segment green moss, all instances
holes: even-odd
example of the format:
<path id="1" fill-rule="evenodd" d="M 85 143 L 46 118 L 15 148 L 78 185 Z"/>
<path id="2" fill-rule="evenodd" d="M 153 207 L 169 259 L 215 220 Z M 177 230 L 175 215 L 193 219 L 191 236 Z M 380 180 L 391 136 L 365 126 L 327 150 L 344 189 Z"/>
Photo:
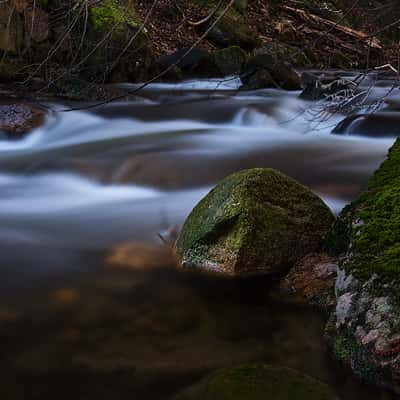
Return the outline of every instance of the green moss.
<path id="1" fill-rule="evenodd" d="M 332 400 L 336 398 L 335 394 L 327 385 L 314 379 L 287 368 L 277 368 L 266 365 L 256 365 L 252 364 L 230 369 L 219 370 L 202 381 L 175 397 L 175 400 L 276 400 Z"/>
<path id="2" fill-rule="evenodd" d="M 94 29 L 96 30 L 105 31 L 113 28 L 116 32 L 124 30 L 126 26 L 137 28 L 140 24 L 140 22 L 132 10 L 123 7 L 115 0 L 103 0 L 100 4 L 91 8 L 91 21 Z"/>
<path id="3" fill-rule="evenodd" d="M 247 56 L 245 52 L 238 46 L 231 46 L 223 49 L 218 50 L 213 53 L 213 57 L 214 61 L 222 75 L 228 75 L 239 74 L 243 68 L 246 62 Z"/>
<path id="4" fill-rule="evenodd" d="M 224 14 L 218 23 L 215 29 L 212 29 L 208 37 L 209 40 L 221 47 L 228 46 L 239 46 L 246 50 L 251 50 L 262 44 L 255 30 L 252 29 L 244 14 L 243 8 L 244 4 L 240 5 L 243 1 L 238 0 L 235 7 L 229 8 Z M 218 3 L 218 0 L 193 0 L 194 3 L 206 8 L 207 8 L 209 13 L 214 10 Z M 223 5 L 217 12 L 217 16 L 219 16 L 226 5 Z"/>
<path id="5" fill-rule="evenodd" d="M 350 366 L 356 374 L 366 382 L 374 384 L 380 382 L 389 381 L 393 378 L 387 367 L 382 366 L 376 356 L 371 351 L 370 346 L 365 346 L 358 343 L 353 333 L 349 330 L 344 330 L 334 337 L 333 342 L 333 351 L 336 358 L 340 361 Z"/>
<path id="6" fill-rule="evenodd" d="M 346 239 L 343 232 L 347 231 L 347 244 L 351 243 L 351 254 L 345 262 L 344 267 L 359 279 L 368 280 L 375 272 L 380 277 L 379 281 L 399 281 L 400 263 L 400 141 L 397 141 L 390 151 L 387 159 L 370 179 L 367 191 L 361 195 L 359 199 L 344 210 L 341 217 L 342 232 L 337 228 L 332 237 Z"/>
<path id="7" fill-rule="evenodd" d="M 187 265 L 217 267 L 223 272 L 230 274 L 264 271 L 272 274 L 276 270 L 286 269 L 300 256 L 316 250 L 322 236 L 329 228 L 334 219 L 329 210 L 316 195 L 302 185 L 278 172 L 270 169 L 255 168 L 255 169 L 241 171 L 226 178 L 203 199 L 194 209 L 186 221 L 177 243 L 177 252 Z"/>
<path id="8" fill-rule="evenodd" d="M 352 334 L 345 334 L 347 333 L 341 335 L 334 338 L 333 347 L 333 351 L 336 358 L 340 361 L 345 362 L 349 362 L 353 358 L 359 347 L 356 340 Z"/>
<path id="9" fill-rule="evenodd" d="M 235 9 L 231 8 L 226 13 L 219 23 L 218 26 L 221 30 L 226 36 L 227 40 L 230 45 L 237 45 L 246 49 L 252 49 L 256 47 L 261 44 L 255 33 L 251 30 L 249 24 L 245 19 L 242 14 Z"/>

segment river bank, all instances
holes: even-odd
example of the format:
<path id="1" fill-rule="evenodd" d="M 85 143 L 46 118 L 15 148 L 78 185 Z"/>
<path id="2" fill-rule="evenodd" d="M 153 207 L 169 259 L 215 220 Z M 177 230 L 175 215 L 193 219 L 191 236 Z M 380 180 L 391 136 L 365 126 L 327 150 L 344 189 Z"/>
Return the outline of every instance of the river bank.
<path id="1" fill-rule="evenodd" d="M 194 77 L 212 77 L 240 73 L 246 75 L 255 73 L 252 57 L 261 54 L 267 57 L 261 67 L 271 73 L 273 80 L 257 82 L 258 87 L 280 85 L 274 75 L 277 71 L 288 67 L 305 68 L 370 68 L 392 62 L 396 59 L 395 25 L 391 30 L 389 14 L 385 9 L 386 25 L 381 26 L 372 4 L 349 4 L 345 1 L 311 2 L 288 1 L 283 5 L 276 2 L 238 1 L 225 4 L 200 0 L 171 2 L 160 0 L 153 3 L 145 1 L 107 0 L 95 4 L 61 0 L 39 3 L 30 1 L 22 2 L 11 0 L 3 6 L 4 27 L 0 31 L 0 49 L 3 53 L 0 68 L 1 82 L 16 83 L 29 91 L 48 91 L 57 95 L 84 96 L 90 100 L 95 92 L 101 98 L 101 86 L 106 82 L 174 81 Z"/>

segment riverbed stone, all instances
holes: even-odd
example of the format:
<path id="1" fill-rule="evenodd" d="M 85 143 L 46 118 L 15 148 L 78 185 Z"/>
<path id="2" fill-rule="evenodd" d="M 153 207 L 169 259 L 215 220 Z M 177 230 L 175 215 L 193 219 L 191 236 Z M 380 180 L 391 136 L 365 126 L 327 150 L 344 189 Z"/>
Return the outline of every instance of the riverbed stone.
<path id="1" fill-rule="evenodd" d="M 338 398 L 329 386 L 315 379 L 290 369 L 286 368 L 278 368 L 267 365 L 250 364 L 229 369 L 223 369 L 215 372 L 208 376 L 198 383 L 178 394 L 173 400 L 294 400 L 334 400 Z"/>
<path id="2" fill-rule="evenodd" d="M 297 261 L 305 255 L 318 250 L 324 236 L 329 230 L 334 220 L 332 213 L 319 197 L 303 185 L 275 170 L 266 168 L 255 168 L 241 171 L 227 177 L 221 182 L 195 207 L 184 224 L 176 245 L 177 254 L 183 267 L 209 271 L 229 276 L 246 276 L 283 274 Z"/>

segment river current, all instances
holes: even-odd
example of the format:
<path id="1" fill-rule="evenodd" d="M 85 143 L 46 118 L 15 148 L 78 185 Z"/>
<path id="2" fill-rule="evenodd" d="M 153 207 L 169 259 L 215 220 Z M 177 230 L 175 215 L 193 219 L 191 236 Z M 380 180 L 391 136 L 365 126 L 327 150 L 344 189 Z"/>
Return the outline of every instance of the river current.
<path id="1" fill-rule="evenodd" d="M 223 81 L 194 81 L 176 85 L 154 84 L 141 91 L 134 100 L 107 104 L 100 107 L 85 109 L 86 104 L 55 101 L 48 104 L 51 110 L 44 125 L 20 141 L 0 139 L 0 364 L 1 372 L 0 398 L 5 399 L 120 399 L 124 398 L 165 399 L 213 369 L 253 361 L 290 366 L 330 383 L 344 400 L 391 399 L 391 395 L 360 383 L 332 359 L 323 339 L 325 316 L 316 311 L 271 294 L 265 280 L 237 282 L 217 280 L 178 273 L 169 250 L 160 241 L 159 234 L 180 226 L 194 205 L 222 178 L 241 169 L 255 167 L 273 167 L 311 187 L 337 213 L 365 187 L 369 177 L 383 160 L 395 138 L 348 135 L 331 135 L 331 131 L 345 116 L 330 113 L 326 107 L 299 99 L 299 93 L 274 90 L 237 92 L 237 79 Z"/>

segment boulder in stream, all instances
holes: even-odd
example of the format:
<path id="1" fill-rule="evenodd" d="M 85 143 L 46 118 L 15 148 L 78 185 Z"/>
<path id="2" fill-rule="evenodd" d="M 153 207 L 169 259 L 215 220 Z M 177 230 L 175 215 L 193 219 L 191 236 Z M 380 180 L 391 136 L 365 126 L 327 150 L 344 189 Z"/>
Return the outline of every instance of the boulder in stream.
<path id="1" fill-rule="evenodd" d="M 178 394 L 173 400 L 295 400 L 334 400 L 338 398 L 329 386 L 317 380 L 290 369 L 286 368 L 278 368 L 267 365 L 250 364 L 234 368 L 218 370 L 205 378 L 198 383 Z"/>
<path id="2" fill-rule="evenodd" d="M 400 113 L 395 111 L 382 111 L 380 112 L 365 114 L 359 114 L 348 116 L 335 127 L 332 132 L 333 134 L 342 135 L 355 135 L 378 138 L 391 137 L 400 137 Z"/>
<path id="3" fill-rule="evenodd" d="M 300 98 L 307 100 L 319 100 L 337 97 L 351 97 L 357 89 L 357 85 L 350 80 L 344 79 L 337 75 L 323 74 L 319 76 L 309 72 L 304 72 L 301 76 L 301 82 L 303 89 L 302 93 L 300 94 Z"/>
<path id="4" fill-rule="evenodd" d="M 400 142 L 398 139 L 390 151 L 387 159 L 370 179 L 368 189 L 355 201 L 344 209 L 335 224 L 333 232 L 328 236 L 331 249 L 339 258 L 339 271 L 336 283 L 336 307 L 327 326 L 326 332 L 331 342 L 334 353 L 338 359 L 349 365 L 358 376 L 369 382 L 390 388 L 400 394 L 400 297 L 399 292 L 400 280 Z"/>
<path id="5" fill-rule="evenodd" d="M 230 8 L 225 12 L 220 20 L 215 26 L 211 26 L 212 22 L 199 26 L 200 32 L 210 29 L 207 34 L 207 40 L 209 41 L 218 47 L 239 46 L 246 50 L 252 50 L 260 44 L 260 40 L 257 35 L 254 29 L 252 29 L 243 14 L 237 8 Z M 209 13 L 213 12 L 216 6 L 212 5 L 209 10 Z M 221 9 L 215 15 L 220 18 Z"/>
<path id="6" fill-rule="evenodd" d="M 297 261 L 306 254 L 319 250 L 323 237 L 329 230 L 334 220 L 332 213 L 319 197 L 306 187 L 279 172 L 272 169 L 255 168 L 241 171 L 227 177 L 214 188 L 194 209 L 186 220 L 176 245 L 177 254 L 183 268 L 195 268 L 234 277 L 283 274 Z"/>
<path id="7" fill-rule="evenodd" d="M 242 89 L 249 90 L 254 90 L 262 88 L 267 88 L 271 87 L 280 88 L 288 90 L 299 90 L 301 87 L 300 82 L 300 78 L 296 71 L 292 68 L 288 54 L 284 55 L 282 53 L 284 50 L 278 46 L 269 45 L 255 50 L 249 58 L 241 75 L 241 79 L 243 84 Z"/>
<path id="8" fill-rule="evenodd" d="M 26 133 L 43 124 L 45 113 L 44 111 L 38 107 L 23 103 L 14 103 L 12 104 L 0 104 L 0 130 L 6 132 L 8 136 L 15 137 L 24 133 Z"/>
<path id="9" fill-rule="evenodd" d="M 226 48 L 215 51 L 213 54 L 214 61 L 218 68 L 222 76 L 232 75 L 236 75 L 240 73 L 242 69 L 245 64 L 247 57 L 246 53 L 240 47 L 236 46 L 231 46 Z"/>

